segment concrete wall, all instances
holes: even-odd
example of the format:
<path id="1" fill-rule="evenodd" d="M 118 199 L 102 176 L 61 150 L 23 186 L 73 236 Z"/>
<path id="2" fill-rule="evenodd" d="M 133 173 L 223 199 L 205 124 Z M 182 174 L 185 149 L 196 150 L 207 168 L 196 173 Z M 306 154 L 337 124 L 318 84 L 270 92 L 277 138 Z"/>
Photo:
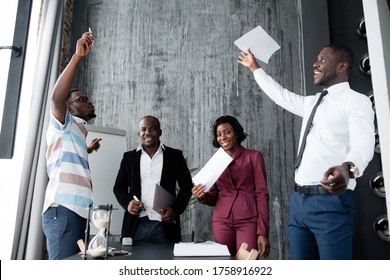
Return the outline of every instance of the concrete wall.
<path id="1" fill-rule="evenodd" d="M 211 144 L 211 127 L 214 120 L 221 115 L 228 114 L 237 117 L 249 135 L 243 145 L 261 151 L 265 158 L 270 196 L 271 226 L 271 259 L 289 259 L 289 252 L 286 235 L 288 198 L 292 189 L 293 175 L 293 162 L 297 144 L 295 136 L 301 123 L 291 114 L 282 110 L 261 93 L 250 72 L 236 62 L 239 52 L 233 42 L 243 34 L 260 25 L 280 44 L 281 48 L 270 60 L 269 66 L 263 65 L 267 72 L 287 88 L 301 93 L 303 87 L 297 9 L 295 1 L 287 0 L 158 0 L 87 0 L 74 2 L 71 52 L 74 51 L 75 42 L 90 26 L 96 39 L 92 53 L 80 71 L 77 85 L 85 90 L 94 100 L 98 116 L 94 125 L 123 129 L 127 130 L 128 148 L 133 150 L 138 144 L 137 130 L 139 119 L 148 113 L 161 119 L 163 133 L 162 140 L 166 144 L 183 150 L 190 168 L 201 168 L 215 151 Z M 195 204 L 195 211 L 191 212 L 184 232 L 194 230 L 197 238 L 212 239 L 211 222 L 212 207 Z"/>

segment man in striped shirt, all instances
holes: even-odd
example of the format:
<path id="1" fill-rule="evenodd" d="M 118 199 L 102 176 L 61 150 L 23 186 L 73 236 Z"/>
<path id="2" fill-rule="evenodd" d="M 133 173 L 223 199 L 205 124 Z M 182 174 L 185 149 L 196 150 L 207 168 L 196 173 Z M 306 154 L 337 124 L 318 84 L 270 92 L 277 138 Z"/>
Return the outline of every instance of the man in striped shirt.
<path id="1" fill-rule="evenodd" d="M 88 154 L 99 149 L 101 138 L 96 138 L 87 146 L 86 140 L 87 132 L 85 125 L 88 121 L 96 117 L 93 104 L 85 93 L 77 89 L 71 89 L 73 79 L 82 60 L 89 55 L 94 41 L 91 32 L 86 32 L 77 42 L 76 51 L 69 63 L 59 77 L 54 87 L 51 100 L 50 121 L 46 137 L 48 147 L 46 155 L 49 181 L 46 191 L 42 217 L 43 230 L 46 236 L 46 243 L 49 259 L 63 259 L 78 252 L 77 240 L 83 239 L 88 215 L 88 209 L 93 203 L 91 177 L 88 160 Z"/>

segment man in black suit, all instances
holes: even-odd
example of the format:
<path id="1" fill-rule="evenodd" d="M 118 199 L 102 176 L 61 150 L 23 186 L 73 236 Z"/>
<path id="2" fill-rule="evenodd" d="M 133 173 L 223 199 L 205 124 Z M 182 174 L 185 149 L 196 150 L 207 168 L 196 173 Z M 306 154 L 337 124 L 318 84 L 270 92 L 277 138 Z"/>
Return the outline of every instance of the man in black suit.
<path id="1" fill-rule="evenodd" d="M 134 242 L 140 241 L 147 242 L 176 242 L 181 241 L 180 216 L 186 208 L 191 196 L 192 179 L 181 150 L 174 149 L 163 145 L 160 141 L 160 137 L 162 133 L 159 120 L 152 116 L 145 116 L 140 121 L 138 134 L 140 138 L 141 142 L 137 149 L 124 153 L 117 176 L 113 190 L 118 201 L 125 211 L 122 227 L 122 238 L 131 236 Z M 158 184 L 176 198 L 172 206 L 161 209 L 158 213 L 153 209 L 154 193 L 156 184 Z M 179 187 L 176 195 L 176 186 L 177 182 Z"/>

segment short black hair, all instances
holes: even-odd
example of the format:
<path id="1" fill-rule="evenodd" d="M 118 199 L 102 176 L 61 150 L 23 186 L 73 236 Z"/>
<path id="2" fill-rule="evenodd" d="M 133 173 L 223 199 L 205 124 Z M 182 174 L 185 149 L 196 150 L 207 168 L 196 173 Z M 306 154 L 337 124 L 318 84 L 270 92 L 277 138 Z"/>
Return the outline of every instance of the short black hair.
<path id="1" fill-rule="evenodd" d="M 147 115 L 143 117 L 140 119 L 140 123 L 143 119 L 152 119 L 156 121 L 158 125 L 158 129 L 159 127 L 161 130 L 161 125 L 159 119 L 156 117 L 151 115 Z"/>
<path id="2" fill-rule="evenodd" d="M 217 140 L 217 127 L 222 124 L 227 123 L 229 123 L 233 128 L 237 137 L 237 140 L 239 144 L 246 139 L 247 135 L 244 131 L 243 127 L 242 126 L 235 117 L 229 115 L 225 115 L 220 117 L 214 122 L 213 128 L 213 132 L 214 138 L 212 142 L 213 146 L 217 148 L 221 147 L 220 146 Z"/>
<path id="3" fill-rule="evenodd" d="M 71 97 L 73 92 L 79 91 L 83 91 L 77 88 L 73 88 L 69 91 L 66 101 L 66 103 L 69 104 L 70 102 Z"/>
<path id="4" fill-rule="evenodd" d="M 337 59 L 339 63 L 344 62 L 346 62 L 348 65 L 348 70 L 347 68 L 348 74 L 352 71 L 354 64 L 354 56 L 352 50 L 348 47 L 344 45 L 335 43 L 332 43 L 325 47 L 331 48 Z"/>

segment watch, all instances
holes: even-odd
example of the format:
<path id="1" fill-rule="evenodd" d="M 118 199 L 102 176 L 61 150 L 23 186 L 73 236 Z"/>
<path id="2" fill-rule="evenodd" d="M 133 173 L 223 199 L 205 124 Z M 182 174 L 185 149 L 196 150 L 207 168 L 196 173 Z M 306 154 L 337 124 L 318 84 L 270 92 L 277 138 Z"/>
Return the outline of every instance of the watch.
<path id="1" fill-rule="evenodd" d="M 349 161 L 348 162 L 344 162 L 344 164 L 346 164 L 348 166 L 349 170 L 350 178 L 354 178 L 355 179 L 360 175 L 359 172 L 359 171 L 355 164 Z"/>

